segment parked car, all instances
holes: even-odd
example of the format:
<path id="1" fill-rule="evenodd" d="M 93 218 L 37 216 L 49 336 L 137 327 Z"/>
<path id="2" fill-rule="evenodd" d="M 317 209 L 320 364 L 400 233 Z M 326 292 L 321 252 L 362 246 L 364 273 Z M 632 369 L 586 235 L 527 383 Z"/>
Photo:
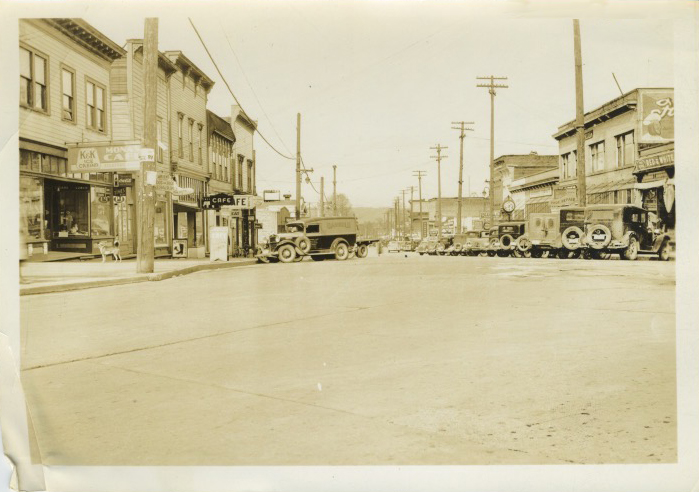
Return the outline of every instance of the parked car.
<path id="1" fill-rule="evenodd" d="M 464 249 L 466 243 L 468 239 L 467 233 L 460 233 L 462 234 L 457 234 L 453 237 L 451 249 L 450 254 L 455 255 L 453 256 L 465 254 Z"/>
<path id="2" fill-rule="evenodd" d="M 625 204 L 589 205 L 585 210 L 584 243 L 597 254 L 612 253 L 618 253 L 621 259 L 628 260 L 635 260 L 639 254 L 657 254 L 660 260 L 667 261 L 669 257 L 669 248 L 670 236 L 658 227 L 657 220 L 651 212 L 637 206 Z"/>
<path id="3" fill-rule="evenodd" d="M 533 213 L 529 215 L 526 234 L 521 235 L 517 240 L 517 247 L 522 253 L 530 252 L 531 256 L 536 258 L 548 256 L 557 256 L 561 258 L 575 258 L 579 257 L 583 247 L 582 243 L 584 223 L 584 208 L 578 207 L 566 207 L 557 212 L 549 213 Z"/>
<path id="4" fill-rule="evenodd" d="M 489 240 L 487 252 L 488 256 L 495 257 L 500 248 L 498 226 L 493 226 L 488 229 L 489 235 Z"/>
<path id="5" fill-rule="evenodd" d="M 388 252 L 400 252 L 401 250 L 401 246 L 399 241 L 393 240 L 388 242 L 387 249 Z"/>
<path id="6" fill-rule="evenodd" d="M 511 254 L 516 257 L 531 256 L 527 253 L 523 253 L 515 247 L 517 238 L 525 232 L 525 221 L 509 221 L 498 224 L 499 249 L 497 251 L 498 256 L 502 256 L 503 257 L 511 255 Z"/>
<path id="7" fill-rule="evenodd" d="M 440 241 L 438 239 L 435 249 L 435 254 L 441 256 L 446 254 L 446 250 L 452 245 L 453 241 L 453 236 L 443 236 Z"/>
<path id="8" fill-rule="evenodd" d="M 469 235 L 468 239 L 464 247 L 465 254 L 474 256 L 479 255 L 484 255 L 488 254 L 490 242 L 490 230 L 481 230 L 479 231 L 469 231 L 468 235 Z"/>
<path id="9" fill-rule="evenodd" d="M 285 232 L 270 235 L 267 241 L 258 250 L 255 256 L 262 262 L 277 261 L 288 263 L 302 260 L 304 256 L 310 256 L 313 260 L 318 261 L 333 257 L 338 260 L 347 260 L 353 253 L 360 258 L 365 258 L 368 254 L 368 246 L 378 241 L 377 239 L 357 239 L 358 226 L 356 217 L 331 217 L 325 218 L 315 217 L 290 222 L 285 227 Z"/>
<path id="10" fill-rule="evenodd" d="M 426 254 L 428 245 L 430 244 L 430 242 L 436 243 L 436 237 L 432 238 L 433 237 L 429 237 L 424 239 L 420 242 L 416 248 L 416 251 L 421 255 L 422 255 Z"/>

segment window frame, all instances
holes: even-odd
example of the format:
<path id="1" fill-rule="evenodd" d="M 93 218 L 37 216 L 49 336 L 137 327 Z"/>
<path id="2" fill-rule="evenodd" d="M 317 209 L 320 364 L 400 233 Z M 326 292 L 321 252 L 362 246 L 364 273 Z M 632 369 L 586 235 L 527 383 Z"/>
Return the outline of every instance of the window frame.
<path id="1" fill-rule="evenodd" d="M 193 144 L 194 134 L 194 119 L 188 117 L 188 136 L 189 158 L 190 162 L 194 162 L 194 148 Z"/>
<path id="2" fill-rule="evenodd" d="M 184 118 L 184 114 L 178 111 L 178 158 L 184 158 L 183 137 L 184 130 L 183 126 Z"/>
<path id="3" fill-rule="evenodd" d="M 30 101 L 27 103 L 22 103 L 20 97 L 20 107 L 34 111 L 41 114 L 50 115 L 51 99 L 50 95 L 51 91 L 50 76 L 50 57 L 43 52 L 20 42 L 19 48 L 30 52 L 30 67 L 31 75 L 29 87 L 29 93 Z M 36 81 L 35 74 L 35 58 L 37 55 L 45 60 L 45 67 L 44 71 L 46 96 L 45 97 L 45 108 L 37 108 L 34 103 L 36 99 L 35 88 Z M 20 78 L 24 78 L 21 74 L 20 70 Z"/>
<path id="4" fill-rule="evenodd" d="M 60 79 L 61 89 L 61 120 L 77 125 L 77 99 L 76 95 L 77 89 L 77 77 L 76 70 L 62 63 L 59 66 L 61 75 Z M 64 71 L 72 74 L 72 119 L 67 119 L 64 115 L 63 97 L 65 96 L 63 74 Z"/>
<path id="5" fill-rule="evenodd" d="M 604 139 L 599 141 L 588 145 L 590 152 L 590 171 L 592 174 L 602 172 L 606 169 L 605 164 L 605 158 L 606 147 Z M 601 147 L 601 153 L 600 150 L 600 145 Z"/>
<path id="6" fill-rule="evenodd" d="M 107 132 L 107 119 L 108 121 L 107 106 L 108 96 L 106 86 L 103 84 L 88 76 L 85 76 L 85 124 L 85 128 L 99 133 L 106 134 Z M 101 87 L 103 96 L 103 115 L 102 120 L 103 124 L 103 128 L 101 129 L 96 126 L 90 126 L 89 121 L 90 107 L 88 103 L 88 92 L 89 94 L 88 85 L 92 84 L 94 88 L 93 101 L 95 104 L 94 108 L 95 112 L 93 116 L 93 121 L 96 125 L 97 119 L 97 115 L 99 111 L 97 104 L 97 89 Z"/>
<path id="7" fill-rule="evenodd" d="M 236 178 L 236 186 L 239 190 L 243 191 L 243 166 L 245 162 L 245 156 L 242 154 L 238 154 L 237 157 L 238 162 L 237 164 L 238 166 Z"/>
<path id="8" fill-rule="evenodd" d="M 631 130 L 615 136 L 617 150 L 615 159 L 616 169 L 635 165 L 636 159 L 636 149 L 635 130 Z M 627 149 L 630 145 L 631 149 L 631 159 L 630 163 L 626 164 L 627 156 Z M 628 140 L 629 138 L 634 139 L 629 144 Z"/>

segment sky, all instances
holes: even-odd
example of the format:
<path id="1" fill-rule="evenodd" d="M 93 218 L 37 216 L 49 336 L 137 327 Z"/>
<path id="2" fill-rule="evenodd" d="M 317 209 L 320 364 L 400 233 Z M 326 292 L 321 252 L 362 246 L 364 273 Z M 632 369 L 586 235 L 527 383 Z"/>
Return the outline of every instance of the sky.
<path id="1" fill-rule="evenodd" d="M 120 45 L 128 38 L 142 38 L 144 15 L 158 15 L 160 50 L 181 50 L 216 83 L 209 97 L 209 109 L 222 116 L 229 116 L 233 99 L 189 23 L 190 16 L 243 108 L 259 125 L 259 130 L 283 155 L 296 156 L 296 114 L 301 113 L 301 150 L 305 166 L 315 171 L 309 175 L 316 190 L 323 175 L 328 198 L 332 193 L 332 166 L 337 164 L 337 189 L 356 206 L 389 207 L 402 190 L 418 184 L 413 171 L 425 171 L 423 198 L 437 196 L 437 166 L 430 148 L 438 144 L 449 147 L 441 166 L 442 196 L 456 196 L 459 162 L 459 132 L 451 129 L 453 121 L 474 122 L 464 141 L 464 193 L 482 193 L 489 174 L 490 96 L 477 77 L 491 75 L 508 77 L 495 99 L 495 154 L 557 154 L 556 127 L 575 118 L 575 100 L 572 16 L 579 12 L 528 9 L 525 2 L 492 2 L 479 8 L 464 2 L 241 2 L 162 8 L 163 4 L 144 4 L 120 16 L 112 4 L 94 3 L 82 10 L 81 16 Z M 585 111 L 589 111 L 620 95 L 613 72 L 624 92 L 640 87 L 673 87 L 673 21 L 660 11 L 612 8 L 586 9 L 581 19 Z M 256 134 L 258 192 L 269 189 L 294 193 L 295 160 L 281 157 Z M 304 182 L 302 194 L 307 202 L 317 202 L 319 194 Z"/>

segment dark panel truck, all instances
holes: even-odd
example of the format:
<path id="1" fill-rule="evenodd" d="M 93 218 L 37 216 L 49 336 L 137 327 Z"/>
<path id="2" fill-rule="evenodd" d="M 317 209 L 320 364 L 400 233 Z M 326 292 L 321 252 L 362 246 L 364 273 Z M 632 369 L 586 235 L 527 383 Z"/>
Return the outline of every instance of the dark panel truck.
<path id="1" fill-rule="evenodd" d="M 256 253 L 258 260 L 262 262 L 275 262 L 279 261 L 285 263 L 297 262 L 308 256 L 315 261 L 320 261 L 333 258 L 342 261 L 354 256 L 365 258 L 368 254 L 369 245 L 378 242 L 378 239 L 368 239 L 358 237 L 358 225 L 356 217 L 316 217 L 297 220 L 288 223 L 285 227 L 285 232 L 271 235 L 268 241 L 259 247 Z"/>

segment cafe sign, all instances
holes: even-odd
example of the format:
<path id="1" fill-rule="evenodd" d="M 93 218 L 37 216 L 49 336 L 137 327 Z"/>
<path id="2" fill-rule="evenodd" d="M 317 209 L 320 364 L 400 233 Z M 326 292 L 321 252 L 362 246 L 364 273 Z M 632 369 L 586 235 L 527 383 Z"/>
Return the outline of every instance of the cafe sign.
<path id="1" fill-rule="evenodd" d="M 120 145 L 111 143 L 96 143 L 69 145 L 67 150 L 68 172 L 78 173 L 101 172 L 139 171 L 141 161 L 153 161 L 153 149 L 145 149 L 139 144 L 126 144 Z"/>

